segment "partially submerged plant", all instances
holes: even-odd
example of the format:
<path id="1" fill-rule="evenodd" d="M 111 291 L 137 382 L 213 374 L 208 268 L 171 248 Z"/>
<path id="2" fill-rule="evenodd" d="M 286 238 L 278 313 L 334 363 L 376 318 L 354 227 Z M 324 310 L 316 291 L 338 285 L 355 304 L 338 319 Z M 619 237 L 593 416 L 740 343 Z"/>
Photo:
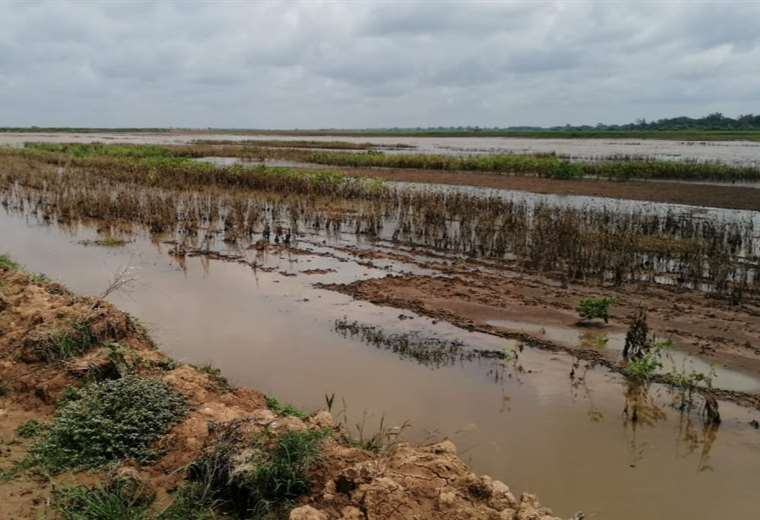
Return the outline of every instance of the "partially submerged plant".
<path id="1" fill-rule="evenodd" d="M 60 471 L 67 468 L 94 467 L 111 461 L 129 458 L 147 460 L 154 456 L 149 446 L 168 430 L 170 426 L 181 418 L 186 410 L 184 399 L 161 381 L 135 376 L 129 376 L 121 379 L 93 383 L 79 390 L 78 397 L 67 401 L 60 406 L 46 434 L 31 450 L 34 459 L 51 471 Z"/>

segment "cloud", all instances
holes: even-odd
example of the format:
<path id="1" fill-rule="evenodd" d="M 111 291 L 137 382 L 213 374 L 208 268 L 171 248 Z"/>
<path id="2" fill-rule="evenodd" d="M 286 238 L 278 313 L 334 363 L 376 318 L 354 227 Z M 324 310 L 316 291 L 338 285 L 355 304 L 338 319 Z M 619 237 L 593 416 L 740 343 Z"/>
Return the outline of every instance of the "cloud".
<path id="1" fill-rule="evenodd" d="M 729 3 L 576 2 L 326 1 L 205 2 L 188 0 L 172 2 L 85 2 L 0 0 L 0 125 L 162 126 L 292 128 L 454 125 L 504 125 L 615 122 L 718 111 L 733 114 L 756 111 L 760 81 L 760 32 L 756 30 L 760 3 Z"/>

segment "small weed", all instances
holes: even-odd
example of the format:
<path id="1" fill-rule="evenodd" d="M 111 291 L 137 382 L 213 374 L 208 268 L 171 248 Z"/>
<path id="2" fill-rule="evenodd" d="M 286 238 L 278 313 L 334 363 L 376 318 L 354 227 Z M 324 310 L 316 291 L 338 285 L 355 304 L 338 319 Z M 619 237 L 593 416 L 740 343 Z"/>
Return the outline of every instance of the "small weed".
<path id="1" fill-rule="evenodd" d="M 89 325 L 86 321 L 80 320 L 75 322 L 64 330 L 52 333 L 34 342 L 30 349 L 34 355 L 36 357 L 43 361 L 56 361 L 78 356 L 89 350 L 96 341 L 95 337 L 92 333 Z"/>
<path id="2" fill-rule="evenodd" d="M 34 284 L 43 285 L 51 282 L 51 280 L 46 274 L 42 273 L 31 273 L 30 275 L 30 279 Z"/>
<path id="3" fill-rule="evenodd" d="M 45 430 L 45 425 L 34 419 L 28 421 L 17 427 L 16 432 L 17 435 L 22 438 L 32 438 L 37 436 Z"/>
<path id="4" fill-rule="evenodd" d="M 280 403 L 277 399 L 271 396 L 266 396 L 266 404 L 270 410 L 283 416 L 292 416 L 297 417 L 303 419 L 308 415 L 306 413 L 289 404 L 284 404 Z"/>
<path id="5" fill-rule="evenodd" d="M 154 453 L 149 449 L 150 444 L 168 430 L 169 426 L 181 418 L 186 410 L 183 398 L 160 381 L 132 376 L 120 379 L 94 383 L 78 391 L 80 397 L 63 403 L 59 408 L 45 436 L 33 446 L 31 452 L 36 461 L 54 473 L 69 468 L 95 467 L 111 461 L 130 457 L 140 460 L 149 460 Z"/>
<path id="6" fill-rule="evenodd" d="M 8 385 L 5 381 L 0 381 L 0 398 L 6 396 L 10 393 L 10 389 Z"/>
<path id="7" fill-rule="evenodd" d="M 576 309 L 580 317 L 584 320 L 602 319 L 606 323 L 608 323 L 609 317 L 609 310 L 610 306 L 616 303 L 616 299 L 609 297 L 603 297 L 601 298 L 588 298 L 581 300 Z"/>

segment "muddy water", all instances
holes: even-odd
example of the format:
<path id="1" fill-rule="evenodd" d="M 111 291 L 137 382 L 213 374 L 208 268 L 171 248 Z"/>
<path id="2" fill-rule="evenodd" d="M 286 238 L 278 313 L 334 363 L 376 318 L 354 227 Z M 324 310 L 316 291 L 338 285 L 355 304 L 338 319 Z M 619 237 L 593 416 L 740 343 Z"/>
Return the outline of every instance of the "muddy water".
<path id="1" fill-rule="evenodd" d="M 259 139 L 287 141 L 291 140 L 342 141 L 383 145 L 403 144 L 415 147 L 411 151 L 426 153 L 458 154 L 516 153 L 520 154 L 553 153 L 574 159 L 594 160 L 614 157 L 649 158 L 668 160 L 706 162 L 719 162 L 739 165 L 760 166 L 760 142 L 738 141 L 695 141 L 616 139 L 542 139 L 486 137 L 414 137 L 392 136 L 387 137 L 313 136 L 289 136 L 162 133 L 158 134 L 140 133 L 89 133 L 85 134 L 43 133 L 0 133 L 0 144 L 20 145 L 25 142 L 90 142 L 172 144 L 188 143 L 196 139 L 245 140 Z"/>
<path id="2" fill-rule="evenodd" d="M 211 362 L 238 384 L 249 385 L 308 410 L 323 406 L 325 393 L 336 393 L 336 404 L 345 400 L 349 425 L 360 423 L 364 410 L 369 416 L 365 429 L 370 433 L 382 413 L 390 425 L 410 420 L 409 439 L 419 441 L 449 437 L 456 441 L 462 455 L 476 470 L 507 481 L 514 489 L 534 491 L 562 517 L 583 509 L 587 518 L 630 520 L 646 518 L 688 519 L 757 518 L 760 512 L 756 488 L 760 465 L 760 434 L 747 423 L 760 415 L 722 402 L 723 423 L 717 432 L 703 429 L 697 417 L 681 416 L 668 405 L 671 398 L 663 389 L 652 389 L 652 403 L 638 401 L 637 422 L 627 421 L 625 386 L 616 375 L 591 370 L 574 385 L 569 376 L 573 361 L 566 356 L 525 349 L 514 364 L 481 359 L 429 366 L 334 332 L 334 320 L 345 317 L 395 332 L 413 331 L 446 339 L 458 339 L 471 347 L 494 349 L 517 347 L 498 338 L 470 333 L 405 312 L 411 319 L 399 319 L 400 311 L 355 301 L 343 295 L 312 288 L 314 282 L 344 282 L 363 277 L 383 276 L 389 272 L 321 256 L 246 253 L 274 271 L 266 272 L 238 264 L 189 257 L 182 267 L 166 254 L 168 246 L 141 238 L 122 248 L 83 247 L 78 241 L 93 237 L 93 231 L 83 228 L 74 233 L 0 213 L 0 251 L 9 252 L 30 270 L 45 272 L 80 293 L 99 294 L 119 267 L 132 264 L 138 283 L 131 291 L 113 294 L 112 301 L 144 322 L 166 353 L 193 363 Z M 305 275 L 302 270 L 336 269 L 323 275 Z M 411 270 L 410 266 L 392 264 L 390 270 Z M 342 417 L 343 403 L 332 410 Z"/>

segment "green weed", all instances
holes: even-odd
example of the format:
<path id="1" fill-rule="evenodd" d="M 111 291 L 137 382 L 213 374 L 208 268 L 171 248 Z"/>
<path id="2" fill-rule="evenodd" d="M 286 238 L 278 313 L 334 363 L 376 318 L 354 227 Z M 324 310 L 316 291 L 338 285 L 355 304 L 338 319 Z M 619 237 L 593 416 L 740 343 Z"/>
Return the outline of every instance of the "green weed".
<path id="1" fill-rule="evenodd" d="M 0 255 L 0 269 L 5 270 L 12 271 L 16 271 L 20 269 L 19 264 L 14 261 L 7 255 Z"/>

